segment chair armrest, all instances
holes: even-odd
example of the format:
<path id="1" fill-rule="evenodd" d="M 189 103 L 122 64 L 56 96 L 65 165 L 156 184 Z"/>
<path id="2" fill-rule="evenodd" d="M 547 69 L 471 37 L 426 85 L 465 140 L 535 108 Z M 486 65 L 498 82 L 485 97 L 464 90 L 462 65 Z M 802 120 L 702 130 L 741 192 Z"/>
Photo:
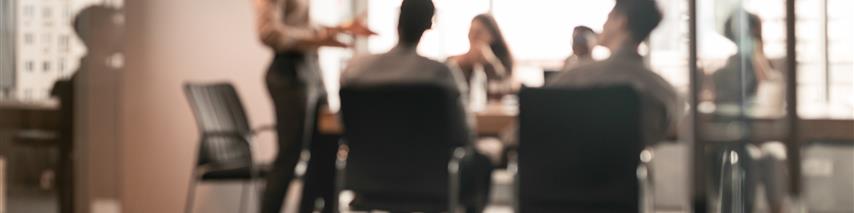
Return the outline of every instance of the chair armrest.
<path id="1" fill-rule="evenodd" d="M 641 152 L 640 156 L 640 163 L 637 169 L 637 175 L 639 186 L 639 208 L 642 213 L 651 213 L 655 212 L 655 208 L 654 190 L 655 188 L 653 172 L 653 166 L 652 161 L 654 157 L 654 153 L 652 148 L 646 148 Z"/>
<path id="2" fill-rule="evenodd" d="M 256 135 L 265 132 L 275 132 L 276 130 L 276 125 L 267 124 L 269 125 L 264 125 L 257 127 L 252 130 L 252 135 Z"/>
<path id="3" fill-rule="evenodd" d="M 196 166 L 194 169 L 197 175 L 202 175 L 210 171 L 226 170 L 231 169 L 236 169 L 247 166 L 245 164 L 233 163 L 224 163 L 222 164 L 204 164 Z"/>
<path id="4" fill-rule="evenodd" d="M 238 139 L 242 140 L 246 142 L 249 142 L 248 138 L 250 138 L 246 135 L 235 131 L 207 131 L 202 133 L 202 140 L 206 140 L 210 138 L 214 138 L 218 137 L 229 138 Z"/>
<path id="5" fill-rule="evenodd" d="M 455 213 L 459 212 L 460 208 L 460 196 L 461 178 L 460 176 L 461 164 L 463 160 L 468 154 L 466 148 L 460 147 L 454 150 L 451 157 L 449 161 L 448 169 L 449 179 L 449 213 Z"/>

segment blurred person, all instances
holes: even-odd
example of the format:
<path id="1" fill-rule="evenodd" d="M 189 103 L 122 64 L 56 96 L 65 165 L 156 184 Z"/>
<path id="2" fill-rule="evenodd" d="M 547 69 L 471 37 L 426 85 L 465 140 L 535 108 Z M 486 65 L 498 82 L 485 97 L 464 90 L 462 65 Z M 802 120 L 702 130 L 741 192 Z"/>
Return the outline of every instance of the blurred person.
<path id="1" fill-rule="evenodd" d="M 460 73 L 453 71 L 445 64 L 429 59 L 418 54 L 416 50 L 424 32 L 432 27 L 432 19 L 435 12 L 435 8 L 431 0 L 404 0 L 401 5 L 398 27 L 399 40 L 397 45 L 387 53 L 354 58 L 342 74 L 341 79 L 342 86 L 357 85 L 375 85 L 409 83 L 416 84 L 428 83 L 435 84 L 460 92 L 461 99 L 460 107 L 465 108 L 464 93 L 465 83 Z M 489 160 L 485 156 L 476 153 L 463 159 L 462 166 L 461 203 L 466 206 L 467 212 L 482 212 L 488 202 L 489 192 L 491 184 L 491 175 L 493 168 Z M 468 121 L 471 127 L 471 114 L 467 112 Z"/>
<path id="2" fill-rule="evenodd" d="M 334 163 L 337 147 L 334 138 L 328 138 L 317 133 L 314 123 L 317 111 L 325 97 L 326 93 L 319 68 L 317 50 L 321 47 L 347 47 L 348 45 L 338 40 L 338 36 L 345 33 L 360 36 L 366 36 L 374 34 L 358 19 L 349 24 L 333 27 L 322 27 L 311 24 L 309 12 L 310 0 L 252 0 L 256 11 L 256 28 L 260 41 L 275 53 L 265 78 L 268 90 L 272 99 L 276 118 L 276 128 L 278 143 L 278 151 L 271 170 L 267 177 L 266 188 L 261 199 L 260 211 L 264 213 L 280 213 L 291 182 L 295 174 L 295 168 L 304 147 L 309 147 L 312 156 L 306 174 L 300 212 L 310 212 L 314 210 L 316 198 L 322 197 L 325 204 L 334 204 L 337 200 L 334 195 Z M 333 212 L 332 205 L 325 205 L 323 212 Z"/>
<path id="3" fill-rule="evenodd" d="M 735 107 L 742 109 L 737 111 L 745 112 L 749 111 L 756 115 L 764 116 L 785 114 L 783 95 L 784 93 L 782 74 L 773 69 L 771 62 L 764 53 L 764 43 L 762 35 L 762 20 L 756 15 L 740 9 L 733 12 L 725 23 L 724 35 L 737 45 L 738 52 L 729 58 L 726 65 L 712 74 L 716 101 L 720 108 Z M 739 192 L 741 200 L 733 200 L 739 198 L 733 195 L 734 191 L 721 191 L 721 186 L 730 187 L 732 183 L 716 181 L 726 179 L 721 177 L 723 173 L 717 169 L 713 170 L 714 177 L 719 178 L 715 180 L 712 191 L 722 198 L 721 205 L 725 208 L 734 208 L 749 212 L 755 211 L 757 190 L 759 185 L 763 185 L 765 196 L 770 212 L 775 213 L 782 212 L 784 195 L 786 191 L 785 180 L 787 176 L 787 170 L 785 164 L 786 155 L 785 146 L 779 142 L 749 143 L 746 141 L 725 147 L 715 155 L 713 159 L 721 159 L 725 150 L 732 150 L 745 157 L 739 162 L 744 169 L 745 183 Z M 713 165 L 717 168 L 721 168 L 721 162 L 715 160 Z M 733 206 L 740 202 L 743 206 Z M 729 116 L 734 119 L 741 118 Z"/>
<path id="4" fill-rule="evenodd" d="M 74 211 L 73 199 L 74 195 L 73 188 L 74 182 L 73 167 L 74 127 L 75 119 L 79 119 L 75 114 L 81 96 L 76 95 L 82 92 L 81 83 L 85 84 L 88 75 L 113 71 L 117 68 L 110 63 L 112 57 L 121 52 L 123 34 L 123 29 L 121 21 L 121 11 L 112 7 L 98 5 L 87 7 L 80 11 L 73 20 L 72 27 L 75 33 L 86 48 L 86 55 L 80 59 L 79 67 L 69 78 L 57 80 L 51 91 L 51 95 L 57 98 L 60 104 L 58 131 L 59 140 L 58 144 L 59 154 L 57 168 L 57 189 L 59 205 L 59 212 L 69 213 Z"/>
<path id="5" fill-rule="evenodd" d="M 478 69 L 482 69 L 486 78 L 486 86 L 492 88 L 481 88 L 493 94 L 491 96 L 500 96 L 508 92 L 511 88 L 510 80 L 514 65 L 514 58 L 494 17 L 488 14 L 481 14 L 472 19 L 468 36 L 469 37 L 470 49 L 464 54 L 448 58 L 447 62 L 453 69 L 463 73 L 466 83 L 469 87 Z"/>
<path id="6" fill-rule="evenodd" d="M 755 109 L 760 106 L 762 111 L 769 112 L 759 114 L 780 114 L 783 109 L 783 92 L 781 88 L 774 89 L 775 83 L 782 83 L 782 74 L 774 70 L 771 62 L 764 53 L 764 41 L 762 35 L 762 20 L 754 14 L 748 13 L 742 10 L 738 10 L 729 17 L 725 23 L 724 36 L 737 45 L 738 52 L 729 58 L 725 66 L 712 74 L 716 103 L 722 106 L 745 107 L 742 109 Z M 761 89 L 763 94 L 758 94 Z"/>
<path id="7" fill-rule="evenodd" d="M 572 46 L 573 54 L 565 60 L 563 67 L 560 71 L 567 71 L 572 69 L 581 65 L 588 64 L 595 61 L 592 55 L 593 49 L 598 45 L 597 40 L 597 35 L 595 31 L 590 28 L 586 26 L 578 26 L 574 28 L 573 35 L 573 42 Z"/>
<path id="8" fill-rule="evenodd" d="M 546 87 L 571 88 L 584 88 L 623 85 L 630 85 L 640 94 L 642 106 L 643 138 L 646 145 L 654 145 L 667 137 L 674 130 L 677 120 L 681 118 L 683 103 L 671 84 L 647 67 L 638 51 L 639 45 L 646 40 L 662 19 L 662 14 L 654 0 L 617 0 L 615 5 L 608 18 L 599 37 L 600 44 L 608 48 L 613 53 L 608 59 L 579 66 L 567 72 L 563 72 L 547 83 Z"/>

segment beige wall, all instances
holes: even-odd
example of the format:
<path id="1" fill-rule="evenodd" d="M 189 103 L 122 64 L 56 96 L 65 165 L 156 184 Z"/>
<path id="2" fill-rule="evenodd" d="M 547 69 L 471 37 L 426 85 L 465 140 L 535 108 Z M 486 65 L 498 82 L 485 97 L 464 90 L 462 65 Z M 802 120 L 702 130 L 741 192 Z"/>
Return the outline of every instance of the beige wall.
<path id="1" fill-rule="evenodd" d="M 192 115 L 181 88 L 184 82 L 200 82 L 231 81 L 236 85 L 254 125 L 272 123 L 272 111 L 262 79 L 271 54 L 258 43 L 254 34 L 251 0 L 142 0 L 126 2 L 128 27 L 126 52 L 127 68 L 121 80 L 120 128 L 121 173 L 121 204 L 125 213 L 159 212 L 166 213 L 182 211 L 191 167 L 194 161 L 198 135 Z M 212 188 L 202 188 L 198 202 L 203 206 L 223 206 L 216 211 L 231 212 L 236 211 L 236 190 Z M 263 149 L 269 153 L 272 145 L 268 143 Z M 212 210 L 201 210 L 198 212 L 215 212 Z"/>

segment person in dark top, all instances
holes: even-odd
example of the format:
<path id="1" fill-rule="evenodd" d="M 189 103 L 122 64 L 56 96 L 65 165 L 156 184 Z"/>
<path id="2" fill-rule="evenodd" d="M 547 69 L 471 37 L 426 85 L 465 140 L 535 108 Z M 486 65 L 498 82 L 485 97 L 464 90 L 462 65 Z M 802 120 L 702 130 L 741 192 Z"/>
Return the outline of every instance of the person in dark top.
<path id="1" fill-rule="evenodd" d="M 387 52 L 382 54 L 358 57 L 351 61 L 347 69 L 342 74 L 341 80 L 342 86 L 364 85 L 429 84 L 439 86 L 455 92 L 463 93 L 465 85 L 459 72 L 450 69 L 446 64 L 431 60 L 418 54 L 416 49 L 425 31 L 431 28 L 435 10 L 432 0 L 404 0 L 401 5 L 400 17 L 398 26 L 399 40 L 397 46 Z M 483 212 L 489 200 L 489 195 L 491 184 L 491 175 L 494 168 L 489 159 L 477 150 L 471 149 L 471 153 L 462 159 L 460 171 L 461 180 L 460 191 L 460 201 L 465 208 L 466 212 Z M 474 129 L 471 114 L 467 112 L 464 97 L 459 102 L 460 111 L 466 111 L 465 119 L 470 127 L 465 129 L 469 136 Z M 462 146 L 472 146 L 475 144 L 458 144 Z"/>
<path id="2" fill-rule="evenodd" d="M 363 22 L 359 19 L 351 23 L 334 27 L 325 27 L 314 25 L 310 18 L 310 0 L 252 0 L 256 13 L 256 28 L 259 40 L 274 53 L 273 58 L 265 77 L 267 87 L 275 109 L 278 151 L 271 170 L 267 177 L 266 188 L 261 199 L 260 213 L 279 213 L 295 173 L 295 167 L 302 155 L 302 150 L 307 147 L 312 155 L 306 172 L 305 185 L 299 212 L 313 212 L 317 198 L 322 198 L 326 204 L 332 204 L 337 201 L 334 197 L 334 164 L 337 147 L 334 138 L 318 134 L 315 128 L 316 113 L 325 99 L 326 93 L 320 70 L 317 51 L 321 47 L 347 47 L 348 45 L 338 40 L 339 35 L 346 34 L 365 36 L 375 34 L 364 26 Z M 332 205 L 325 205 L 322 212 L 333 212 Z"/>
<path id="3" fill-rule="evenodd" d="M 764 43 L 762 35 L 762 23 L 760 18 L 754 14 L 743 12 L 736 12 L 725 22 L 724 36 L 736 44 L 738 50 L 736 54 L 730 57 L 724 67 L 716 71 L 712 76 L 714 83 L 715 99 L 718 104 L 736 104 L 748 106 L 756 96 L 759 83 L 768 79 L 769 72 L 772 72 L 770 60 L 764 54 Z"/>

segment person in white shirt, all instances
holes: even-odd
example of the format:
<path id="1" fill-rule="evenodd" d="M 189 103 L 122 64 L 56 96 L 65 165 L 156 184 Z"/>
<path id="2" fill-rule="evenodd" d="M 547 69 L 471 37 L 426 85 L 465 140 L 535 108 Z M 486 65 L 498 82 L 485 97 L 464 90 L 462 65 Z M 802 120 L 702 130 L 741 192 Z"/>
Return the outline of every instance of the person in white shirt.
<path id="1" fill-rule="evenodd" d="M 603 27 L 603 31 L 599 37 L 600 43 L 611 50 L 612 56 L 605 60 L 580 66 L 567 72 L 561 73 L 546 85 L 547 87 L 570 88 L 584 88 L 623 85 L 630 85 L 640 94 L 642 102 L 643 137 L 646 144 L 650 145 L 660 142 L 673 130 L 676 122 L 681 118 L 683 103 L 672 85 L 645 65 L 643 58 L 638 52 L 639 45 L 646 40 L 662 19 L 662 14 L 653 0 L 618 0 Z"/>
<path id="2" fill-rule="evenodd" d="M 424 32 L 431 28 L 435 8 L 431 0 L 404 0 L 401 5 L 398 29 L 399 39 L 397 46 L 386 53 L 354 58 L 341 76 L 341 83 L 342 87 L 358 85 L 376 85 L 409 83 L 416 84 L 436 84 L 450 89 L 459 91 L 461 99 L 460 107 L 465 107 L 465 82 L 460 74 L 451 70 L 446 64 L 426 58 L 418 54 L 416 50 Z M 466 212 L 482 212 L 488 201 L 493 167 L 488 158 L 476 152 L 471 152 L 476 154 L 467 156 L 462 162 L 461 169 L 461 202 L 466 208 Z M 471 114 L 467 112 L 469 123 L 471 125 Z"/>

